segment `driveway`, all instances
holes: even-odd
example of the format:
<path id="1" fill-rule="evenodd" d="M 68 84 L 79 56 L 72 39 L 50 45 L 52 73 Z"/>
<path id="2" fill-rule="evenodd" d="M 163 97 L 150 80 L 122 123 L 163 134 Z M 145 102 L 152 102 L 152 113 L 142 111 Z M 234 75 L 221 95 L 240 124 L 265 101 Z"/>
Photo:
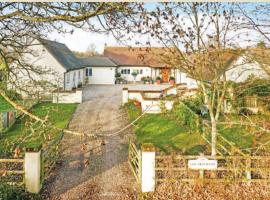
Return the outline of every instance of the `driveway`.
<path id="1" fill-rule="evenodd" d="M 128 139 L 130 135 L 130 130 L 126 130 L 119 135 L 106 137 L 107 135 L 119 130 L 128 123 L 125 113 L 120 109 L 121 101 L 121 97 L 122 85 L 97 85 L 95 86 L 88 86 L 83 89 L 83 103 L 79 105 L 69 126 L 70 130 L 86 133 L 102 134 L 105 137 L 93 138 L 82 138 L 72 135 L 65 135 L 61 143 L 61 150 L 62 160 L 61 164 L 55 172 L 55 178 L 49 181 L 44 193 L 48 194 L 47 199 L 91 199 L 106 200 L 136 199 L 136 188 L 134 179 L 129 169 L 127 161 L 128 147 Z"/>

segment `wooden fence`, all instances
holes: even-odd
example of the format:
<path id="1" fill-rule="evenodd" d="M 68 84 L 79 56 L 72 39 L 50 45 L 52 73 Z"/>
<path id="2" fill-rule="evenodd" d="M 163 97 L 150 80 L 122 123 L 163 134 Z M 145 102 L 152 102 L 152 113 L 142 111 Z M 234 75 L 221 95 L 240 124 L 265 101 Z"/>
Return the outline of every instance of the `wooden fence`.
<path id="1" fill-rule="evenodd" d="M 0 159 L 0 171 L 1 181 L 3 181 L 9 184 L 14 185 L 23 185 L 25 182 L 25 178 L 24 180 L 25 175 L 24 164 L 24 159 Z"/>
<path id="2" fill-rule="evenodd" d="M 193 156 L 171 155 L 156 155 L 156 165 L 155 169 L 156 173 L 156 184 L 157 184 L 169 179 L 177 180 L 187 182 L 195 182 L 201 180 L 205 182 L 270 182 L 270 157 L 264 156 L 203 156 L 203 158 L 217 160 L 218 165 L 216 169 L 212 170 L 196 170 L 188 168 L 188 160 L 197 160 L 201 156 Z"/>
<path id="3" fill-rule="evenodd" d="M 142 173 L 141 166 L 142 168 L 141 159 L 141 151 L 137 149 L 136 145 L 134 143 L 130 142 L 129 142 L 128 159 L 129 164 L 132 172 L 134 176 L 139 184 L 141 183 L 141 171 Z"/>

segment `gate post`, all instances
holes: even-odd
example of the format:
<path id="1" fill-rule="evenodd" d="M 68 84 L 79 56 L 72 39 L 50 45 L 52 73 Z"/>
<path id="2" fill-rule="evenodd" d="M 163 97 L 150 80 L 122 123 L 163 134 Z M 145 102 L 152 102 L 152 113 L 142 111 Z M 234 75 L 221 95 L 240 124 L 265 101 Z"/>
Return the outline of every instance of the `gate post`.
<path id="1" fill-rule="evenodd" d="M 153 145 L 151 144 L 143 144 L 141 150 L 141 155 L 142 153 L 141 160 L 141 171 L 142 169 L 141 178 L 141 188 L 142 192 L 151 192 L 155 190 L 155 149 Z"/>
<path id="2" fill-rule="evenodd" d="M 41 180 L 40 182 L 41 174 L 41 150 L 40 150 L 36 152 L 34 151 L 26 151 L 25 154 L 25 182 L 26 190 L 31 193 L 39 193 L 39 192 L 41 188 Z"/>
<path id="3" fill-rule="evenodd" d="M 128 104 L 128 88 L 123 88 L 122 91 L 122 105 L 126 104 L 127 102 Z"/>

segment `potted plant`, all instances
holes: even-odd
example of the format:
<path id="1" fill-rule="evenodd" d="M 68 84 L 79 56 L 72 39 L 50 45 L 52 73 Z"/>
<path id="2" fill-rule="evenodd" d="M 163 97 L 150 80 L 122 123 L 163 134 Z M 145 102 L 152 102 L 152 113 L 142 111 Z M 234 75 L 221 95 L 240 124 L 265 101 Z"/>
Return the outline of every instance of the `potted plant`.
<path id="1" fill-rule="evenodd" d="M 156 83 L 159 84 L 161 83 L 161 77 L 158 76 L 156 79 Z"/>
<path id="2" fill-rule="evenodd" d="M 169 80 L 171 85 L 174 85 L 175 83 L 175 79 L 172 75 Z"/>
<path id="3" fill-rule="evenodd" d="M 134 82 L 136 82 L 136 78 L 138 74 L 136 71 L 133 71 L 131 75 L 133 76 L 134 80 Z"/>

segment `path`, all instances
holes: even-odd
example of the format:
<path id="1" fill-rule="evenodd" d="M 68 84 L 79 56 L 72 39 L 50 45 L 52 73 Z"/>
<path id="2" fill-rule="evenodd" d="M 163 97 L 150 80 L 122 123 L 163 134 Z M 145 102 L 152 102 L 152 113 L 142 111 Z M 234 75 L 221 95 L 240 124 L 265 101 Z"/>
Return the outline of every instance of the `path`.
<path id="1" fill-rule="evenodd" d="M 88 199 L 107 200 L 135 199 L 135 182 L 128 167 L 127 158 L 128 149 L 127 151 L 128 133 L 131 130 L 127 130 L 123 134 L 116 136 L 106 137 L 105 141 L 100 139 L 93 141 L 93 139 L 84 139 L 83 143 L 87 146 L 82 145 L 80 137 L 71 135 L 65 135 L 61 143 L 62 161 L 58 169 L 56 170 L 54 178 L 45 190 L 49 193 L 48 199 Z M 89 86 L 84 91 L 84 102 L 78 106 L 73 118 L 70 123 L 69 129 L 87 133 L 101 133 L 105 136 L 118 130 L 128 123 L 125 114 L 119 108 L 121 104 L 121 91 L 122 87 L 119 84 L 114 86 Z M 93 149 L 92 151 L 82 150 L 82 148 Z M 106 145 L 100 145 L 104 143 Z"/>

